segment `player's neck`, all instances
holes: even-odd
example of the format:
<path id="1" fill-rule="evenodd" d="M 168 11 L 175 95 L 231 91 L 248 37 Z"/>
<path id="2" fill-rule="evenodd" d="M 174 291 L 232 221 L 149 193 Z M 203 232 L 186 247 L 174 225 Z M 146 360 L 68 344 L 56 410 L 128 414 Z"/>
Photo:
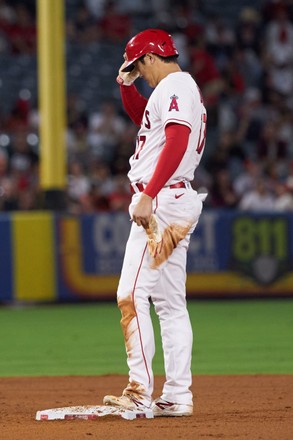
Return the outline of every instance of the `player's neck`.
<path id="1" fill-rule="evenodd" d="M 172 73 L 180 72 L 182 71 L 180 67 L 177 63 L 162 63 L 161 68 L 158 75 L 158 80 L 157 84 L 163 79 L 167 76 Z"/>

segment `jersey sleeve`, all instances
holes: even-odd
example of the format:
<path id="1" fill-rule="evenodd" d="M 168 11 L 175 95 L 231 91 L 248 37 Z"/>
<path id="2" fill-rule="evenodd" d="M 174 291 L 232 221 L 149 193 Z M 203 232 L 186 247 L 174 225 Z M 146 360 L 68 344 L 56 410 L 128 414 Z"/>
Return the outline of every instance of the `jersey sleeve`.
<path id="1" fill-rule="evenodd" d="M 148 195 L 153 199 L 163 187 L 177 169 L 186 151 L 190 133 L 190 129 L 184 124 L 180 124 L 168 123 L 165 129 L 166 139 L 165 145 L 161 153 L 155 170 L 151 178 L 144 191 L 144 193 Z"/>
<path id="2" fill-rule="evenodd" d="M 187 87 L 182 87 L 182 82 L 174 80 L 170 80 L 165 84 L 163 89 L 161 90 L 160 97 L 158 104 L 158 111 L 160 114 L 162 123 L 164 127 L 171 123 L 186 125 L 190 129 L 192 129 L 192 123 L 194 115 L 193 115 L 192 111 L 194 100 L 194 92 Z"/>
<path id="3" fill-rule="evenodd" d="M 148 100 L 139 93 L 136 87 L 132 84 L 131 86 L 120 85 L 120 92 L 122 101 L 124 108 L 128 115 L 134 123 L 138 126 L 140 126 L 146 105 L 147 105 Z"/>

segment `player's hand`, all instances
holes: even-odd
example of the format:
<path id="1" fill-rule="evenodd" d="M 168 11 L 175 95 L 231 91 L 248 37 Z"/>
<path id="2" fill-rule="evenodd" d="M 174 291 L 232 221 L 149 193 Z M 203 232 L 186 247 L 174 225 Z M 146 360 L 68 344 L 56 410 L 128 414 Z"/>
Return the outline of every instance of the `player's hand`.
<path id="1" fill-rule="evenodd" d="M 135 67 L 132 71 L 128 72 L 123 72 L 122 69 L 127 65 L 127 61 L 124 61 L 119 70 L 119 73 L 116 79 L 116 82 L 117 80 L 118 84 L 123 85 L 130 86 L 140 75 L 137 69 Z"/>
<path id="2" fill-rule="evenodd" d="M 150 220 L 152 213 L 152 198 L 147 195 L 148 194 L 141 193 L 140 198 L 138 202 L 135 206 L 132 213 L 132 220 L 137 223 L 138 226 L 143 226 L 145 229 L 148 228 Z"/>

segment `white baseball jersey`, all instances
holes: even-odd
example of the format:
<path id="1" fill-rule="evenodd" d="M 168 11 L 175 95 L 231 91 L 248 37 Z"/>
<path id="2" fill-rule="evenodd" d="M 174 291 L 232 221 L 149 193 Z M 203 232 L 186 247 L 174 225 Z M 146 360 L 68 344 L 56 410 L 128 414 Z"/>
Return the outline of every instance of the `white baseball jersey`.
<path id="1" fill-rule="evenodd" d="M 131 168 L 128 174 L 130 182 L 135 182 L 148 183 L 155 169 L 158 159 L 166 141 L 165 132 L 165 128 L 168 123 L 175 123 L 185 125 L 191 129 L 188 145 L 187 149 L 178 168 L 165 185 L 169 185 L 183 180 L 190 181 L 194 179 L 194 172 L 201 159 L 205 142 L 206 132 L 206 110 L 203 104 L 200 92 L 196 83 L 189 73 L 182 72 L 176 72 L 170 74 L 162 80 L 157 86 L 150 97 L 144 112 L 141 127 L 138 133 L 135 153 L 130 157 L 130 164 Z"/>
<path id="2" fill-rule="evenodd" d="M 161 396 L 165 401 L 191 406 L 193 397 L 190 388 L 192 382 L 191 365 L 192 341 L 192 329 L 186 305 L 186 259 L 190 236 L 197 224 L 202 210 L 202 197 L 189 185 L 169 187 L 175 183 L 193 180 L 195 170 L 201 159 L 205 142 L 206 128 L 206 113 L 197 84 L 188 73 L 176 72 L 168 75 L 157 85 L 147 103 L 138 135 L 136 151 L 130 160 L 131 168 L 128 175 L 132 183 L 148 183 L 153 174 L 162 150 L 166 142 L 165 128 L 168 123 L 176 123 L 185 125 L 191 129 L 187 148 L 178 168 L 153 200 L 153 211 L 157 217 L 159 228 L 163 235 L 161 252 L 154 257 L 148 252 L 146 231 L 133 221 L 126 249 L 117 294 L 118 304 L 122 315 L 121 324 L 123 329 L 129 370 L 129 383 L 123 392 L 124 396 L 130 394 L 147 406 L 151 406 L 154 381 L 152 362 L 155 351 L 155 343 L 151 317 L 149 311 L 151 299 L 160 322 L 166 377 Z M 129 210 L 131 215 L 142 194 L 138 191 L 133 194 Z"/>

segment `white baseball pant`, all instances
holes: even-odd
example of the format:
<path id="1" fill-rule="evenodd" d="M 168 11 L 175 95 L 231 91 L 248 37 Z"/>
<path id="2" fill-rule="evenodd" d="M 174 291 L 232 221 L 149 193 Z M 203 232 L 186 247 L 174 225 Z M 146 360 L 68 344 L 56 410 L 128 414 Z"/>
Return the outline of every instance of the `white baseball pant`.
<path id="1" fill-rule="evenodd" d="M 121 323 L 124 334 L 129 372 L 129 383 L 124 392 L 136 393 L 147 406 L 151 404 L 154 382 L 152 362 L 155 351 L 154 333 L 150 313 L 150 298 L 153 303 L 160 323 L 166 378 L 161 398 L 176 403 L 190 404 L 192 400 L 192 394 L 190 390 L 192 378 L 191 370 L 192 336 L 192 330 L 186 304 L 186 264 L 187 252 L 191 234 L 196 226 L 202 210 L 202 198 L 197 192 L 190 188 L 171 189 L 167 187 L 162 189 L 153 202 L 153 209 L 157 216 L 162 233 L 171 226 L 174 230 L 178 227 L 181 232 L 185 230 L 184 237 L 178 242 L 170 256 L 159 264 L 155 266 L 147 248 L 147 238 L 145 230 L 133 222 L 126 248 L 117 295 L 117 301 L 122 314 Z M 131 213 L 141 194 L 135 193 L 129 209 Z"/>

